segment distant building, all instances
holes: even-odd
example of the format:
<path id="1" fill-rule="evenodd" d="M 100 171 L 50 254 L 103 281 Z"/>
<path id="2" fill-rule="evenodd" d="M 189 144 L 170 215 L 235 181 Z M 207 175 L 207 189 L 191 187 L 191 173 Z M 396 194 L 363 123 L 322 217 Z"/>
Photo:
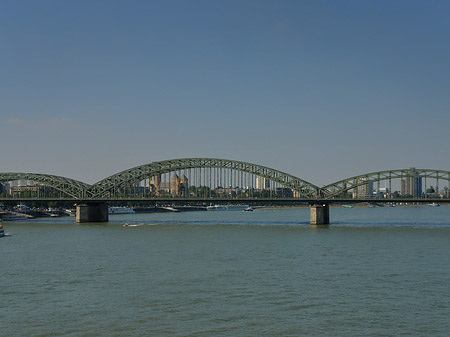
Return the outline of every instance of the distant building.
<path id="1" fill-rule="evenodd" d="M 386 187 L 380 187 L 376 192 L 375 190 L 373 194 L 375 197 L 384 198 L 388 197 L 389 193 L 389 189 Z"/>
<path id="2" fill-rule="evenodd" d="M 188 187 L 188 179 L 184 174 L 181 178 L 176 174 L 172 177 L 170 187 L 170 192 L 172 195 L 181 196 L 185 196 L 187 195 Z"/>
<path id="3" fill-rule="evenodd" d="M 276 195 L 279 197 L 286 198 L 290 198 L 294 197 L 294 193 L 292 189 L 284 187 L 281 187 L 276 189 Z"/>
<path id="4" fill-rule="evenodd" d="M 358 186 L 354 189 L 353 198 L 358 199 L 371 198 L 373 195 L 373 182 L 368 182 L 368 183 Z M 366 177 L 362 177 L 357 179 L 357 184 L 362 183 L 370 179 Z"/>
<path id="5" fill-rule="evenodd" d="M 154 176 L 149 179 L 149 183 L 148 184 L 151 191 L 155 193 L 156 196 L 160 196 L 160 188 L 161 174 Z"/>
<path id="6" fill-rule="evenodd" d="M 44 189 L 44 185 L 40 184 L 35 184 L 31 185 L 21 185 L 9 186 L 7 193 L 15 196 L 19 196 L 23 193 L 28 192 L 33 192 L 37 193 Z"/>
<path id="7" fill-rule="evenodd" d="M 422 194 L 422 178 L 418 176 L 420 174 L 414 169 L 416 168 L 410 168 L 407 173 L 406 177 L 402 179 L 401 178 L 400 193 L 403 196 L 407 196 L 420 197 Z"/>
<path id="8" fill-rule="evenodd" d="M 161 175 L 157 175 L 150 178 L 147 186 L 150 192 L 155 194 L 157 196 L 169 195 L 174 196 L 187 196 L 189 189 L 189 179 L 184 175 L 181 176 L 181 178 L 175 173 L 169 181 L 161 181 Z"/>
<path id="9" fill-rule="evenodd" d="M 256 178 L 256 189 L 259 190 L 266 190 L 270 189 L 270 180 L 266 178 L 258 176 Z"/>

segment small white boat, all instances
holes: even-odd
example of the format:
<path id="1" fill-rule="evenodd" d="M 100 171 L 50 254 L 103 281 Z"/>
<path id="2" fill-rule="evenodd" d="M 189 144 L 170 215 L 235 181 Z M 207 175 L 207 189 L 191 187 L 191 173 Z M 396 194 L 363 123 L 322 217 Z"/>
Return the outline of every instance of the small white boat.
<path id="1" fill-rule="evenodd" d="M 118 207 L 110 206 L 112 207 L 108 207 L 108 214 L 134 214 L 135 212 L 134 210 L 128 207 Z"/>
<path id="2" fill-rule="evenodd" d="M 162 209 L 166 209 L 166 210 L 174 212 L 179 212 L 179 210 L 173 207 L 168 206 L 166 207 L 162 207 Z"/>
<path id="3" fill-rule="evenodd" d="M 209 205 L 211 206 L 207 206 L 207 211 L 241 211 L 250 207 L 247 205 Z"/>
<path id="4" fill-rule="evenodd" d="M 211 205 L 206 207 L 207 211 L 223 211 L 227 210 L 227 207 L 223 205 Z"/>
<path id="5" fill-rule="evenodd" d="M 252 211 L 254 211 L 254 209 L 250 207 L 248 207 L 243 210 L 243 211 L 247 212 Z"/>
<path id="6" fill-rule="evenodd" d="M 427 206 L 433 207 L 437 207 L 441 206 L 437 203 L 434 202 L 430 204 Z"/>
<path id="7" fill-rule="evenodd" d="M 70 216 L 76 216 L 76 209 L 65 209 L 65 213 L 69 215 Z"/>

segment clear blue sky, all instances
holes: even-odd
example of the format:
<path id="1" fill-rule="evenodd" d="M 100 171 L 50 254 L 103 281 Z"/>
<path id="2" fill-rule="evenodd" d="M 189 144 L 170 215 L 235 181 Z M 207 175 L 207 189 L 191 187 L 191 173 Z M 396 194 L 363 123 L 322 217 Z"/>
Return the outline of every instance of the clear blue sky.
<path id="1" fill-rule="evenodd" d="M 0 172 L 34 172 L 61 175 L 92 183 L 117 172 L 153 161 L 189 157 L 214 157 L 247 161 L 282 170 L 319 185 L 358 174 L 387 169 L 412 167 L 450 170 L 450 1 L 363 1 L 336 1 L 190 0 L 127 1 L 0 0 Z"/>

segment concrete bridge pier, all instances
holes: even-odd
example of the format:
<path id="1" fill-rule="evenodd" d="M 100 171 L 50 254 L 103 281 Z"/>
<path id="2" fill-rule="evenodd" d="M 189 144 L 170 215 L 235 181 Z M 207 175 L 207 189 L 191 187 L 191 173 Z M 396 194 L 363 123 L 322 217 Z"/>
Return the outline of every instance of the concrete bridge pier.
<path id="1" fill-rule="evenodd" d="M 85 203 L 76 205 L 76 223 L 95 222 L 108 222 L 109 218 L 108 217 L 108 204 L 105 202 L 89 202 Z"/>
<path id="2" fill-rule="evenodd" d="M 315 204 L 311 204 L 310 211 L 310 225 L 329 225 L 330 221 L 329 220 L 329 204 L 325 203 L 317 203 Z"/>

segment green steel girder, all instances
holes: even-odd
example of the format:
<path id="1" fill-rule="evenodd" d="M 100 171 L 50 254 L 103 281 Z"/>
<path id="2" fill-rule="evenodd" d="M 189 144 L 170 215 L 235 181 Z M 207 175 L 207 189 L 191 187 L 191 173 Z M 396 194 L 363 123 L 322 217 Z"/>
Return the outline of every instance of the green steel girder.
<path id="1" fill-rule="evenodd" d="M 88 192 L 89 198 L 99 198 L 106 197 L 108 194 L 116 189 L 121 189 L 134 183 L 156 175 L 187 169 L 196 168 L 220 168 L 231 169 L 248 173 L 263 177 L 269 179 L 295 191 L 305 198 L 316 198 L 319 187 L 301 179 L 274 169 L 258 165 L 245 162 L 231 160 L 211 158 L 186 158 L 184 159 L 178 159 L 154 162 L 129 169 L 116 174 L 102 180 L 93 185 Z"/>
<path id="2" fill-rule="evenodd" d="M 450 171 L 427 169 L 397 169 L 395 170 L 381 171 L 364 174 L 344 179 L 325 186 L 321 188 L 321 192 L 325 199 L 330 199 L 352 189 L 371 183 L 395 179 L 401 179 L 406 177 L 429 178 L 450 181 Z"/>
<path id="3" fill-rule="evenodd" d="M 61 192 L 65 195 L 77 199 L 81 199 L 85 197 L 87 191 L 90 187 L 90 185 L 79 181 L 64 177 L 52 175 L 31 173 L 14 173 L 11 172 L 7 173 L 0 173 L 0 183 L 11 181 L 22 180 L 27 180 L 43 184 Z"/>
<path id="4" fill-rule="evenodd" d="M 109 193 L 156 175 L 187 169 L 202 168 L 220 168 L 231 169 L 263 177 L 300 193 L 301 197 L 307 199 L 331 199 L 357 187 L 370 183 L 388 180 L 399 179 L 409 176 L 450 181 L 450 171 L 427 169 L 400 169 L 374 172 L 347 178 L 325 186 L 321 188 L 306 181 L 283 172 L 263 166 L 240 161 L 212 158 L 185 158 L 149 163 L 120 172 L 91 185 L 72 179 L 59 176 L 33 173 L 0 173 L 0 183 L 18 180 L 28 180 L 43 184 L 63 193 L 66 197 L 83 200 L 91 200 L 107 198 Z"/>

